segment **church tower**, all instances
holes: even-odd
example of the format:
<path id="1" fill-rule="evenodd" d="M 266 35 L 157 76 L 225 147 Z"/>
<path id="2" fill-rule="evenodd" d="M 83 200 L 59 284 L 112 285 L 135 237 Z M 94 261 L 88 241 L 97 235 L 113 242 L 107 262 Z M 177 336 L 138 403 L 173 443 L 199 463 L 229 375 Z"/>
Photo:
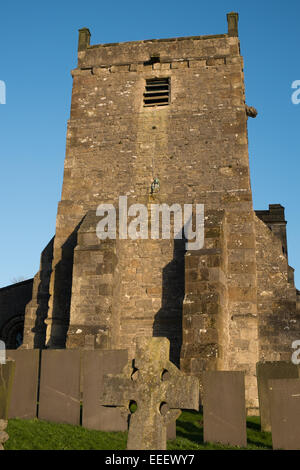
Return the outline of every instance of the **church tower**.
<path id="1" fill-rule="evenodd" d="M 86 28 L 79 30 L 78 65 L 72 72 L 73 86 L 61 201 L 58 206 L 55 237 L 43 253 L 40 272 L 35 277 L 32 302 L 27 306 L 25 325 L 25 347 L 127 349 L 133 358 L 135 336 L 167 336 L 171 344 L 171 360 L 187 372 L 200 376 L 204 369 L 246 370 L 247 401 L 249 408 L 257 406 L 255 367 L 260 358 L 272 359 L 287 357 L 295 318 L 296 290 L 288 278 L 289 267 L 280 241 L 256 215 L 253 209 L 249 170 L 247 119 L 256 115 L 255 109 L 246 106 L 243 67 L 238 34 L 238 13 L 228 13 L 228 33 L 213 35 L 95 45 L 90 45 L 90 31 Z M 200 250 L 186 251 L 185 239 L 108 239 L 100 241 L 95 231 L 100 217 L 95 213 L 99 204 L 111 204 L 118 210 L 120 196 L 127 196 L 127 204 L 142 204 L 148 208 L 152 204 L 205 204 L 205 243 Z M 273 280 L 274 267 L 279 276 Z M 280 330 L 285 324 L 291 329 Z"/>

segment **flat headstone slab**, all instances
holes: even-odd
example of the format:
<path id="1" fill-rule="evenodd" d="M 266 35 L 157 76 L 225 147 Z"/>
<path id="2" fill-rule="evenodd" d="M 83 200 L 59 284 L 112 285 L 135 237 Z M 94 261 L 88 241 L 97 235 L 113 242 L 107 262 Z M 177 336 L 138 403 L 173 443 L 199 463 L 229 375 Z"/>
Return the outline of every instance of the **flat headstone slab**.
<path id="1" fill-rule="evenodd" d="M 85 350 L 83 353 L 83 380 L 82 384 L 83 398 L 83 407 L 82 426 L 89 429 L 108 431 L 126 431 L 128 426 L 126 417 L 122 415 L 119 408 L 107 407 L 100 405 L 100 397 L 103 387 L 103 376 L 109 374 L 120 374 L 128 361 L 128 354 L 127 350 Z"/>
<path id="2" fill-rule="evenodd" d="M 8 420 L 8 413 L 11 396 L 13 384 L 15 368 L 15 362 L 11 360 L 7 360 L 5 364 L 0 364 L 0 420 Z"/>
<path id="3" fill-rule="evenodd" d="M 76 425 L 80 424 L 80 350 L 42 350 L 39 404 L 38 418 L 44 420 L 61 423 L 67 423 Z"/>
<path id="4" fill-rule="evenodd" d="M 82 426 L 88 429 L 107 431 L 127 431 L 128 427 L 128 420 L 118 407 L 106 407 L 99 404 L 99 397 L 102 392 L 104 375 L 111 374 L 120 374 L 128 361 L 128 354 L 127 350 L 86 350 L 82 352 L 83 356 L 83 360 L 82 364 L 83 368 L 82 374 L 83 376 L 82 388 L 83 394 L 83 403 Z M 176 421 L 167 425 L 167 440 L 176 440 Z"/>
<path id="5" fill-rule="evenodd" d="M 203 373 L 203 409 L 204 431 L 204 441 L 234 446 L 247 447 L 246 421 L 245 384 L 244 372 L 236 371 L 208 371 Z"/>
<path id="6" fill-rule="evenodd" d="M 292 450 L 300 450 L 300 379 L 278 379 L 276 380 L 269 380 L 270 413 L 271 419 L 272 435 L 273 449 Z"/>
<path id="7" fill-rule="evenodd" d="M 40 351 L 36 349 L 31 350 L 7 350 L 7 356 L 15 361 L 15 375 L 12 390 L 12 394 L 8 414 L 8 418 L 32 419 L 36 417 L 37 407 L 38 378 L 39 366 L 39 359 Z"/>
<path id="8" fill-rule="evenodd" d="M 299 378 L 299 368 L 291 362 L 277 361 L 271 362 L 258 362 L 256 366 L 257 376 L 258 391 L 260 414 L 261 423 L 261 427 L 262 431 L 266 431 L 271 432 L 271 422 L 270 411 L 269 396 L 268 381 L 271 379 L 280 379 Z"/>

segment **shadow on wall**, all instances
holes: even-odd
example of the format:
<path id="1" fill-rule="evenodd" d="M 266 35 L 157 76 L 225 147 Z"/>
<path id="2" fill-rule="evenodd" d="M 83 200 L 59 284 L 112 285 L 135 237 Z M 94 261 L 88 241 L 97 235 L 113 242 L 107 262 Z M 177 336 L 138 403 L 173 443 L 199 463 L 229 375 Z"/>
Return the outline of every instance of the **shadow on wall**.
<path id="1" fill-rule="evenodd" d="M 182 342 L 182 313 L 185 288 L 185 271 L 184 266 L 185 246 L 186 240 L 184 239 L 174 239 L 174 249 L 172 261 L 166 265 L 163 269 L 162 281 L 163 285 L 162 296 L 162 306 L 155 316 L 153 327 L 153 337 L 167 337 L 170 342 L 170 359 L 178 368 L 180 363 L 180 353 Z"/>
<path id="2" fill-rule="evenodd" d="M 61 349 L 66 347 L 67 334 L 69 329 L 72 288 L 73 261 L 74 259 L 74 250 L 77 244 L 77 233 L 84 218 L 80 222 L 62 246 L 61 251 L 61 259 L 57 264 L 55 268 L 55 273 L 53 295 L 53 305 L 52 318 L 50 338 L 46 346 L 54 349 Z"/>
<path id="3" fill-rule="evenodd" d="M 46 326 L 45 321 L 48 316 L 49 289 L 53 251 L 53 238 L 41 255 L 41 268 L 40 281 L 38 289 L 36 315 L 34 329 L 34 348 L 42 349 L 46 347 L 53 349 L 62 349 L 66 348 L 67 334 L 69 329 L 72 288 L 72 281 L 74 254 L 74 250 L 77 245 L 77 233 L 82 223 L 83 218 L 62 246 L 62 256 L 55 268 L 55 273 L 53 295 L 53 306 L 52 321 L 49 341 L 46 346 Z M 155 316 L 153 327 L 153 336 L 157 337 L 162 336 L 168 338 L 170 342 L 170 360 L 179 367 L 182 341 L 182 314 L 184 295 L 185 278 L 184 265 L 185 247 L 186 239 L 174 240 L 173 259 L 163 268 L 162 279 L 162 306 Z"/>
<path id="4" fill-rule="evenodd" d="M 37 306 L 35 310 L 35 324 L 32 330 L 34 334 L 34 348 L 42 349 L 45 347 L 46 331 L 46 325 L 44 322 L 48 314 L 49 288 L 52 266 L 53 253 L 54 237 L 53 237 L 41 254 L 40 273 L 37 297 Z"/>

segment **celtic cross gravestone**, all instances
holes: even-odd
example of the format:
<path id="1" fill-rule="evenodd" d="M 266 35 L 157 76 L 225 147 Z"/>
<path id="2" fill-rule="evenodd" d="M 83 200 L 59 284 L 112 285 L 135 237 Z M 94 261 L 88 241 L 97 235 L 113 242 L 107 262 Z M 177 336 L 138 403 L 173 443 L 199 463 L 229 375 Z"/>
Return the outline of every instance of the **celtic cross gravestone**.
<path id="1" fill-rule="evenodd" d="M 153 337 L 155 338 L 141 337 L 137 339 L 136 355 L 134 361 L 125 366 L 122 374 L 114 376 L 109 375 L 104 378 L 104 385 L 101 400 L 101 405 L 121 407 L 127 415 L 130 404 L 136 403 L 137 409 L 130 417 L 127 449 L 134 450 L 166 450 L 166 431 L 167 425 L 179 417 L 182 409 L 199 409 L 199 383 L 197 378 L 188 376 L 182 373 L 169 359 L 170 342 L 167 338 Z"/>

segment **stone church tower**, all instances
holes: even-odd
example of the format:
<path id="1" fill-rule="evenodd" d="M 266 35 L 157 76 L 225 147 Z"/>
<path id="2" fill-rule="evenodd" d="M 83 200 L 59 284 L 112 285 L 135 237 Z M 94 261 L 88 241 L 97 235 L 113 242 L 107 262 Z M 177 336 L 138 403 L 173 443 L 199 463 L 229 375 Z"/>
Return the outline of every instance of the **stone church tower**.
<path id="1" fill-rule="evenodd" d="M 287 257 L 284 211 L 280 205 L 270 206 L 269 211 L 254 213 L 249 172 L 247 119 L 256 115 L 255 109 L 246 106 L 243 67 L 238 34 L 238 13 L 228 13 L 228 32 L 224 34 L 110 44 L 90 45 L 90 31 L 84 28 L 79 31 L 78 66 L 72 71 L 73 87 L 70 119 L 68 123 L 66 156 L 61 200 L 58 206 L 55 236 L 42 253 L 40 270 L 34 279 L 32 299 L 26 309 L 23 348 L 127 348 L 133 358 L 135 337 L 139 335 L 167 336 L 171 343 L 171 359 L 185 371 L 200 376 L 204 369 L 246 370 L 247 403 L 250 408 L 257 406 L 255 369 L 257 360 L 290 360 L 292 340 L 300 339 L 299 313 L 296 308 L 297 295 Z M 128 204 L 205 204 L 205 246 L 199 250 L 186 252 L 184 240 L 98 239 L 96 229 L 99 219 L 95 212 L 100 202 L 118 206 L 119 196 L 128 196 Z M 156 178 L 160 181 L 159 189 L 151 194 L 151 185 Z"/>

